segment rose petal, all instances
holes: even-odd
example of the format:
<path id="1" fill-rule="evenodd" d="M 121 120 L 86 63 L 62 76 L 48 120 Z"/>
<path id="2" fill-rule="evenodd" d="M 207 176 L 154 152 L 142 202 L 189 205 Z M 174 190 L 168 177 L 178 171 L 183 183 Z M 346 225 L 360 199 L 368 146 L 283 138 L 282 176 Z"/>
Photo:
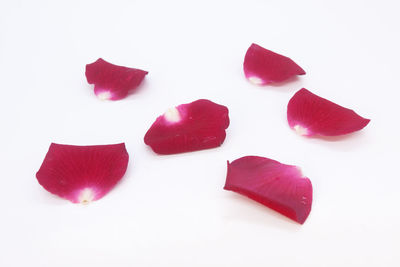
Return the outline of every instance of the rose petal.
<path id="1" fill-rule="evenodd" d="M 288 79 L 297 75 L 304 75 L 305 71 L 292 60 L 289 58 L 266 49 L 258 45 L 253 43 L 248 49 L 245 57 L 243 66 L 245 75 L 248 80 L 255 84 L 260 85 L 264 85 L 274 83 L 282 82 L 288 80 Z"/>
<path id="2" fill-rule="evenodd" d="M 201 99 L 188 104 L 183 104 L 169 110 L 164 114 L 158 117 L 146 134 L 143 141 L 152 148 L 155 153 L 162 154 L 172 154 L 206 149 L 220 146 L 223 142 L 226 136 L 225 130 L 229 125 L 229 119 L 227 107 L 217 104 L 205 99 Z"/>
<path id="3" fill-rule="evenodd" d="M 330 101 L 318 96 L 303 88 L 296 93 L 289 101 L 287 109 L 287 117 L 290 127 L 294 129 L 299 134 L 307 136 L 311 136 L 317 134 L 325 136 L 334 136 L 346 134 L 360 130 L 366 126 L 371 121 L 360 116 L 350 109 L 345 108 Z"/>
<path id="4" fill-rule="evenodd" d="M 228 169 L 226 183 L 224 189 L 236 192 L 252 199 L 302 224 L 307 218 L 311 210 L 312 200 L 312 186 L 311 182 L 308 178 L 303 176 L 299 168 L 295 166 L 282 164 L 274 160 L 262 157 L 252 156 L 247 156 L 238 159 L 228 164 Z"/>
<path id="5" fill-rule="evenodd" d="M 129 157 L 124 144 L 85 146 L 62 145 L 52 143 L 46 156 L 39 170 L 36 175 L 38 182 L 48 191 L 61 197 L 69 200 L 74 203 L 86 203 L 100 199 L 114 187 L 123 176 L 127 168 Z"/>
<path id="6" fill-rule="evenodd" d="M 137 88 L 143 80 L 145 76 L 149 72 L 138 69 L 129 68 L 112 64 L 107 62 L 100 58 L 93 63 L 86 65 L 86 77 L 89 84 L 94 84 L 94 91 L 96 95 L 102 100 L 118 100 L 126 97 L 129 92 Z"/>

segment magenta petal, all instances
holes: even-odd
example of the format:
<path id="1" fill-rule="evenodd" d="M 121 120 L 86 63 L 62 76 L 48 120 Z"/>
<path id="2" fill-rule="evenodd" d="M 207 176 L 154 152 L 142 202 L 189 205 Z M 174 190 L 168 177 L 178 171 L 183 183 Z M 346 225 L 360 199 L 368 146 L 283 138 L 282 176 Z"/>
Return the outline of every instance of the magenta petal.
<path id="1" fill-rule="evenodd" d="M 245 57 L 243 66 L 245 75 L 247 79 L 253 83 L 260 85 L 283 82 L 297 75 L 304 75 L 305 71 L 292 60 L 289 58 L 266 49 L 256 44 L 252 44 L 248 49 Z"/>
<path id="2" fill-rule="evenodd" d="M 124 144 L 85 146 L 62 145 L 52 143 L 42 164 L 36 175 L 38 182 L 48 191 L 61 197 L 69 200 L 74 203 L 85 203 L 97 200 L 101 198 L 113 188 L 124 175 L 126 171 L 129 157 Z"/>
<path id="3" fill-rule="evenodd" d="M 310 136 L 318 134 L 324 136 L 333 136 L 342 135 L 363 129 L 363 128 L 371 121 L 360 116 L 352 110 L 343 107 L 323 98 L 318 96 L 303 88 L 296 93 L 289 101 L 287 109 L 287 117 L 290 127 L 300 134 L 303 135 Z"/>
<path id="4" fill-rule="evenodd" d="M 311 182 L 308 178 L 303 176 L 299 168 L 295 166 L 282 164 L 277 161 L 262 157 L 252 156 L 247 156 L 238 159 L 228 164 L 228 169 L 226 183 L 224 189 L 236 192 L 252 199 L 292 219 L 301 224 L 305 222 L 311 210 L 312 200 L 312 186 Z"/>
<path id="5" fill-rule="evenodd" d="M 220 146 L 223 142 L 226 136 L 225 130 L 229 125 L 229 119 L 227 107 L 217 104 L 205 99 L 201 99 L 188 104 L 183 104 L 169 110 L 164 114 L 158 117 L 146 134 L 143 141 L 152 148 L 157 154 L 172 154 L 199 150 L 211 148 Z"/>
<path id="6" fill-rule="evenodd" d="M 148 73 L 147 71 L 115 65 L 107 62 L 100 58 L 93 63 L 86 65 L 86 77 L 89 84 L 94 84 L 94 93 L 102 100 L 118 100 L 126 97 L 129 92 L 135 90 L 140 84 Z"/>

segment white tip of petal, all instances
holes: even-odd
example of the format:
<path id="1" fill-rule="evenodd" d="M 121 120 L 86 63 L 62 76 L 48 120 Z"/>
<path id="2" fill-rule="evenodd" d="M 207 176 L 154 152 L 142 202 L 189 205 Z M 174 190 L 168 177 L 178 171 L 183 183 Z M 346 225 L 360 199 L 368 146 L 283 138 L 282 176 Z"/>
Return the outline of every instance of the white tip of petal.
<path id="1" fill-rule="evenodd" d="M 304 136 L 307 136 L 309 133 L 307 129 L 308 128 L 305 128 L 299 125 L 295 125 L 293 128 L 297 134 Z"/>
<path id="2" fill-rule="evenodd" d="M 261 85 L 263 84 L 263 80 L 257 77 L 253 76 L 251 77 L 249 77 L 248 80 L 252 83 L 256 85 Z"/>
<path id="3" fill-rule="evenodd" d="M 164 117 L 167 121 L 172 123 L 179 122 L 181 119 L 181 117 L 178 109 L 174 107 L 169 109 L 164 113 Z"/>
<path id="4" fill-rule="evenodd" d="M 303 173 L 301 168 L 297 166 L 296 167 L 297 171 L 298 171 L 302 178 L 306 178 L 305 177 Z"/>
<path id="5" fill-rule="evenodd" d="M 105 91 L 98 93 L 97 96 L 100 100 L 110 100 L 112 96 L 110 92 L 108 91 Z"/>
<path id="6" fill-rule="evenodd" d="M 78 198 L 79 202 L 83 204 L 87 204 L 94 200 L 95 196 L 95 195 L 92 189 L 88 188 L 85 188 L 85 189 L 81 191 Z"/>

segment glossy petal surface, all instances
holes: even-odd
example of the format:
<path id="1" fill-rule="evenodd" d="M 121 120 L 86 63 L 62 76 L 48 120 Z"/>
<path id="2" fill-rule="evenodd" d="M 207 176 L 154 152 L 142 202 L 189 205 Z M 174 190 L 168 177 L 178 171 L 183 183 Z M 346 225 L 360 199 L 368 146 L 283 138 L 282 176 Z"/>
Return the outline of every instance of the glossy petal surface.
<path id="1" fill-rule="evenodd" d="M 302 224 L 307 218 L 311 210 L 312 200 L 312 186 L 311 182 L 308 178 L 303 176 L 299 168 L 295 166 L 282 164 L 274 160 L 262 157 L 254 156 L 247 156 L 238 159 L 228 164 L 228 169 L 226 183 L 224 189 L 236 192 L 252 199 Z"/>
<path id="2" fill-rule="evenodd" d="M 248 80 L 255 84 L 259 85 L 263 85 L 275 83 L 283 82 L 297 75 L 304 75 L 305 71 L 292 60 L 285 56 L 275 53 L 260 46 L 256 44 L 252 44 L 248 49 L 246 53 L 243 66 L 245 75 Z"/>
<path id="3" fill-rule="evenodd" d="M 100 199 L 114 187 L 126 172 L 129 157 L 124 144 L 107 145 L 87 146 L 62 145 L 52 143 L 42 164 L 36 175 L 38 182 L 49 192 L 69 200 L 74 203 L 86 203 Z"/>
<path id="4" fill-rule="evenodd" d="M 287 117 L 290 127 L 292 128 L 301 135 L 310 136 L 314 135 L 331 136 L 343 135 L 363 129 L 363 128 L 371 121 L 360 116 L 351 109 L 345 108 L 330 101 L 318 96 L 303 88 L 296 93 L 291 99 L 288 104 L 287 111 Z"/>
<path id="5" fill-rule="evenodd" d="M 152 148 L 155 153 L 162 154 L 172 154 L 199 150 L 211 148 L 220 146 L 225 139 L 226 135 L 225 129 L 229 126 L 229 119 L 227 107 L 212 102 L 212 101 L 201 99 L 188 104 L 183 104 L 169 110 L 164 114 L 159 116 L 147 132 L 144 138 L 144 142 Z"/>
<path id="6" fill-rule="evenodd" d="M 97 97 L 102 100 L 118 100 L 126 97 L 130 91 L 135 90 L 140 84 L 148 73 L 149 72 L 138 69 L 119 66 L 109 63 L 100 58 L 93 63 L 86 65 L 86 77 L 89 84 L 94 84 L 94 91 Z"/>

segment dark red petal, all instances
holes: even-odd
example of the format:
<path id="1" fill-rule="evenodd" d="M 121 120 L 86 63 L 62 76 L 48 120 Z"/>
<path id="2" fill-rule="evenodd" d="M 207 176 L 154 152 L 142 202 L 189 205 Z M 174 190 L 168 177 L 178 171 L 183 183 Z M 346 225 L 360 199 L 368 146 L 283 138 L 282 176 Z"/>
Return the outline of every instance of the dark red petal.
<path id="1" fill-rule="evenodd" d="M 245 57 L 243 66 L 245 75 L 248 80 L 258 85 L 262 85 L 281 82 L 285 81 L 297 75 L 304 75 L 305 71 L 292 60 L 289 58 L 266 49 L 256 44 L 252 44 L 248 49 Z"/>
<path id="2" fill-rule="evenodd" d="M 145 76 L 149 72 L 138 69 L 129 68 L 112 64 L 107 62 L 100 58 L 93 63 L 86 65 L 86 77 L 89 84 L 94 84 L 94 92 L 100 99 L 105 100 L 118 100 L 126 97 L 129 92 L 137 88 L 143 80 Z"/>
<path id="3" fill-rule="evenodd" d="M 38 182 L 48 191 L 61 197 L 69 200 L 74 203 L 86 203 L 92 201 L 98 200 L 111 190 L 118 182 L 122 178 L 126 171 L 129 157 L 124 144 L 88 146 L 77 146 L 56 144 L 52 143 L 46 156 L 39 170 L 36 175 Z"/>
<path id="4" fill-rule="evenodd" d="M 290 127 L 292 128 L 298 133 L 302 135 L 311 136 L 317 134 L 325 136 L 334 136 L 346 134 L 360 130 L 366 126 L 371 121 L 360 116 L 350 109 L 345 108 L 330 101 L 318 96 L 303 88 L 296 93 L 291 99 L 288 104 L 287 111 L 287 117 Z"/>
<path id="5" fill-rule="evenodd" d="M 165 113 L 158 117 L 146 134 L 143 141 L 152 148 L 157 154 L 172 154 L 206 149 L 220 146 L 223 142 L 226 136 L 225 130 L 229 125 L 229 119 L 227 107 L 217 104 L 205 99 L 201 99 L 188 104 L 183 104 L 169 110 Z"/>
<path id="6" fill-rule="evenodd" d="M 292 219 L 302 224 L 305 222 L 311 210 L 312 200 L 312 186 L 311 182 L 308 178 L 303 176 L 299 168 L 295 166 L 282 164 L 274 160 L 262 157 L 252 156 L 247 156 L 238 159 L 228 164 L 228 169 L 226 183 L 224 189 L 236 192 L 252 199 Z"/>

